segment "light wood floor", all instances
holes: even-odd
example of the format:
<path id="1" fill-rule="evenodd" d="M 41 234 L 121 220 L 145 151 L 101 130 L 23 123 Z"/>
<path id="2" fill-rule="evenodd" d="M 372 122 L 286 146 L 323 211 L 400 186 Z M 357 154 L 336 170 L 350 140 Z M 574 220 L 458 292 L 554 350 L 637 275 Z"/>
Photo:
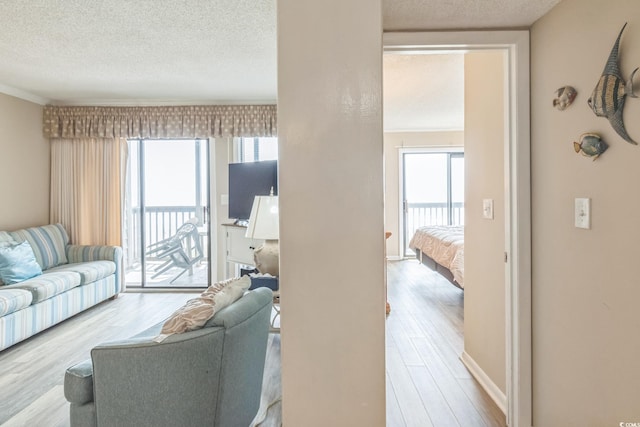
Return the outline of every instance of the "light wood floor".
<path id="1" fill-rule="evenodd" d="M 463 346 L 463 293 L 436 274 L 413 260 L 388 263 L 388 297 L 392 310 L 387 319 L 386 369 L 387 387 L 387 427 L 505 426 L 505 417 L 468 372 L 459 359 Z M 128 337 L 162 320 L 189 299 L 194 297 L 194 293 L 126 293 L 115 300 L 103 303 L 0 353 L 0 425 L 5 427 L 22 426 L 65 427 L 69 425 L 68 406 L 63 394 L 63 376 L 66 368 L 89 357 L 89 349 L 101 342 Z M 270 410 L 262 426 L 281 426 L 281 404 L 277 403 Z M 267 364 L 279 363 L 280 339 L 271 339 Z"/>
<path id="2" fill-rule="evenodd" d="M 69 407 L 63 393 L 63 381 L 66 368 L 90 357 L 90 349 L 101 342 L 127 338 L 164 319 L 189 299 L 194 298 L 198 293 L 124 293 L 115 300 L 104 302 L 0 353 L 0 424 L 4 427 L 69 427 Z M 280 336 L 271 334 L 267 365 L 276 365 L 279 373 Z M 269 411 L 261 426 L 268 427 L 280 425 L 280 406 L 277 402 Z"/>
<path id="3" fill-rule="evenodd" d="M 463 315 L 464 293 L 440 276 L 414 260 L 388 262 L 388 300 L 391 306 L 391 313 L 387 316 L 386 343 L 387 413 L 387 427 L 415 426 L 420 427 L 439 427 L 456 426 L 464 427 L 487 426 L 506 426 L 505 416 L 470 374 L 459 358 L 463 351 Z"/>

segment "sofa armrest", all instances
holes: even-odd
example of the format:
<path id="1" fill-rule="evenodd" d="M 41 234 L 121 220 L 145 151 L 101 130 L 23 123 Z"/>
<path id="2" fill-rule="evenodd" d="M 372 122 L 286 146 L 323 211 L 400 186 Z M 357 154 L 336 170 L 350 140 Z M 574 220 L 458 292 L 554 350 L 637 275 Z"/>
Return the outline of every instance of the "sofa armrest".
<path id="1" fill-rule="evenodd" d="M 67 259 L 69 263 L 74 263 L 105 260 L 109 261 L 113 261 L 116 265 L 115 277 L 116 281 L 116 289 L 118 293 L 122 288 L 121 284 L 123 275 L 122 264 L 123 255 L 122 248 L 118 246 L 94 245 L 67 245 L 66 250 Z"/>
<path id="2" fill-rule="evenodd" d="M 93 368 L 91 360 L 89 359 L 70 367 L 66 370 L 64 380 L 64 395 L 68 402 L 79 404 L 89 403 L 93 401 Z"/>
<path id="3" fill-rule="evenodd" d="M 117 262 L 122 260 L 122 249 L 118 246 L 94 245 L 75 245 L 69 244 L 66 249 L 68 261 L 70 263 L 104 260 L 109 260 L 117 263 Z"/>

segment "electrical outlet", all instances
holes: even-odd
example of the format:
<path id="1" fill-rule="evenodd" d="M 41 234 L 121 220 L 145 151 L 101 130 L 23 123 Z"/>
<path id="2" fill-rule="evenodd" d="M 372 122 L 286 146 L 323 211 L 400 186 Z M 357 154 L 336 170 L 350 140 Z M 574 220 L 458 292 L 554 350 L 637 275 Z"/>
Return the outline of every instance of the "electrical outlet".
<path id="1" fill-rule="evenodd" d="M 486 219 L 494 219 L 493 204 L 493 199 L 483 199 L 483 218 Z"/>
<path id="2" fill-rule="evenodd" d="M 575 198 L 575 209 L 574 213 L 575 217 L 575 228 L 590 229 L 590 198 Z"/>

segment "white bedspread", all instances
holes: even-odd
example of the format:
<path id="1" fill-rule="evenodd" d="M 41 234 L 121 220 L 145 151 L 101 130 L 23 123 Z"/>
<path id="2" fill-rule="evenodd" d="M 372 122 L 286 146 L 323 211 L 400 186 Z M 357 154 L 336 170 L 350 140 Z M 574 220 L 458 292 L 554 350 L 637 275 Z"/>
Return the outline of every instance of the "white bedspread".
<path id="1" fill-rule="evenodd" d="M 414 235 L 409 243 L 409 247 L 414 250 L 418 249 L 438 263 L 450 270 L 453 275 L 455 281 L 462 287 L 464 287 L 464 226 L 427 226 L 417 229 Z"/>

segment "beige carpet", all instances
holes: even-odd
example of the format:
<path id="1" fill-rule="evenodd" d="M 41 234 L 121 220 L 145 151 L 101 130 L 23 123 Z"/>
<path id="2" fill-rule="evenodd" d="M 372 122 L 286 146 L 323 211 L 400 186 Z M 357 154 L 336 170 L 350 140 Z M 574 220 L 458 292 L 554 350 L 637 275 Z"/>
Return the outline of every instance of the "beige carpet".
<path id="1" fill-rule="evenodd" d="M 265 366 L 260 406 L 257 414 L 250 426 L 251 427 L 280 427 L 282 423 L 281 405 L 282 397 L 281 374 L 280 341 L 280 335 L 272 332 L 269 337 L 265 362 Z"/>

